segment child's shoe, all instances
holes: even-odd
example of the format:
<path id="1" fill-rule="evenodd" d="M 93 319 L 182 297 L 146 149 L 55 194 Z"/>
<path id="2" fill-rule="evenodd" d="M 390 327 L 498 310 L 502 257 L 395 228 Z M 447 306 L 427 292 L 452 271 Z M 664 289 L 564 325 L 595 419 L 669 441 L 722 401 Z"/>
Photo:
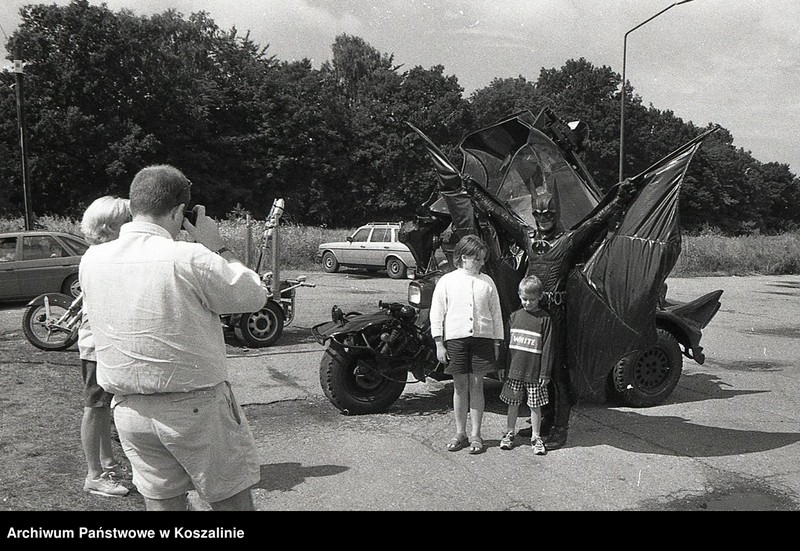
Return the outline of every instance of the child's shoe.
<path id="1" fill-rule="evenodd" d="M 103 473 L 99 478 L 93 479 L 89 477 L 86 478 L 84 486 L 84 491 L 91 494 L 109 497 L 124 497 L 130 492 L 126 487 L 111 478 L 107 473 Z"/>
<path id="2" fill-rule="evenodd" d="M 514 437 L 515 439 L 514 431 L 508 431 L 502 438 L 500 442 L 500 448 L 504 450 L 511 450 L 514 445 Z"/>
<path id="3" fill-rule="evenodd" d="M 532 449 L 535 455 L 546 455 L 547 452 L 541 437 L 537 437 L 531 442 Z"/>
<path id="4" fill-rule="evenodd" d="M 132 480 L 132 473 L 128 467 L 120 463 L 117 463 L 112 466 L 104 470 L 113 480 L 123 480 L 128 481 Z"/>

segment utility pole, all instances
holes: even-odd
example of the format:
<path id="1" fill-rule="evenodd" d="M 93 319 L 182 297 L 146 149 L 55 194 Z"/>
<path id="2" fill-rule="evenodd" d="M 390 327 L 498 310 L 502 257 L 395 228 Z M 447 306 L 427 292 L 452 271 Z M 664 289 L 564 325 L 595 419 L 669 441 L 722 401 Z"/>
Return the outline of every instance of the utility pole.
<path id="1" fill-rule="evenodd" d="M 15 85 L 19 133 L 19 137 L 22 159 L 22 179 L 24 200 L 25 220 L 25 229 L 29 230 L 33 229 L 33 221 L 31 209 L 31 204 L 30 189 L 28 179 L 27 146 L 27 136 L 25 120 L 24 103 L 24 85 L 23 62 L 20 58 L 13 61 L 15 77 Z"/>

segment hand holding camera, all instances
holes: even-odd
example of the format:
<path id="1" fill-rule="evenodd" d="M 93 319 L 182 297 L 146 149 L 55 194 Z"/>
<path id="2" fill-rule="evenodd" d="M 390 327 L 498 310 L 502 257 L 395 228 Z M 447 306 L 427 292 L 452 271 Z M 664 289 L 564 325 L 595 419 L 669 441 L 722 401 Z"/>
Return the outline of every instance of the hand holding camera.
<path id="1" fill-rule="evenodd" d="M 193 209 L 185 211 L 184 218 L 183 227 L 195 241 L 204 245 L 210 250 L 215 252 L 221 249 L 224 245 L 217 223 L 211 218 L 205 215 L 205 205 L 196 205 Z"/>

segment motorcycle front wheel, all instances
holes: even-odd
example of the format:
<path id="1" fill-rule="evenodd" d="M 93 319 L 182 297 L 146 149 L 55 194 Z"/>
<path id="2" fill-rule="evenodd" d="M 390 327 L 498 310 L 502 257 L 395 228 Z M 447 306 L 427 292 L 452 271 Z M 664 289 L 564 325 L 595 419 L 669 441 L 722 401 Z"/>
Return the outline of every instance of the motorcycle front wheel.
<path id="1" fill-rule="evenodd" d="M 22 326 L 23 332 L 30 343 L 41 350 L 54 351 L 67 349 L 77 343 L 79 323 L 71 330 L 54 327 L 48 328 L 46 324 L 47 316 L 44 304 L 39 303 L 27 307 L 24 312 Z M 67 311 L 73 299 L 66 295 L 49 295 L 51 319 L 58 319 Z"/>
<path id="2" fill-rule="evenodd" d="M 334 406 L 344 413 L 350 415 L 372 414 L 385 412 L 401 395 L 406 385 L 405 380 L 395 380 L 384 376 L 361 359 L 338 347 L 329 346 L 323 356 L 320 366 L 320 381 L 324 394 Z"/>
<path id="3" fill-rule="evenodd" d="M 240 322 L 233 328 L 237 338 L 250 347 L 256 348 L 269 346 L 275 343 L 281 335 L 284 327 L 284 312 L 280 305 L 269 299 L 264 308 L 257 312 L 241 314 Z"/>

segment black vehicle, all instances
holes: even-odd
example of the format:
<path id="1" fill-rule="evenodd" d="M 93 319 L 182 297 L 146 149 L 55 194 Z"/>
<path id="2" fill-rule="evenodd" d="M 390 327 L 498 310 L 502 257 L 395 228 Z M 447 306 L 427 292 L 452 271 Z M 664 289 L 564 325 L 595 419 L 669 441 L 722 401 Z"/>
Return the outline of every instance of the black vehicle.
<path id="1" fill-rule="evenodd" d="M 435 164 L 441 185 L 423 207 L 428 211 L 404 225 L 401 239 L 414 254 L 418 268 L 408 290 L 408 303 L 381 303 L 375 313 L 343 312 L 334 305 L 331 320 L 313 326 L 314 338 L 327 348 L 320 365 L 320 381 L 325 395 L 339 410 L 351 414 L 378 413 L 393 405 L 404 389 L 410 372 L 416 380 L 449 378 L 437 360 L 428 317 L 433 287 L 444 272 L 454 268 L 450 262 L 443 270 L 436 265 L 434 252 L 440 247 L 448 258 L 456 240 L 466 233 L 476 233 L 491 246 L 485 270 L 494 278 L 505 314 L 518 307 L 517 284 L 524 274 L 527 260 L 522 245 L 514 238 L 518 227 L 532 227 L 531 198 L 541 189 L 557 194 L 561 203 L 560 215 L 563 228 L 574 228 L 615 197 L 617 185 L 603 197 L 578 156 L 587 130 L 582 123 L 565 123 L 545 109 L 536 118 L 527 110 L 467 136 L 460 145 L 464 160 L 461 171 L 455 169 L 432 142 L 418 130 Z M 668 301 L 665 281 L 680 253 L 680 231 L 677 214 L 677 196 L 689 160 L 711 130 L 681 147 L 633 179 L 641 189 L 625 214 L 586 254 L 570 273 L 567 289 L 567 364 L 571 373 L 572 392 L 578 400 L 602 401 L 611 398 L 636 408 L 662 403 L 672 393 L 681 375 L 683 356 L 703 364 L 702 331 L 720 308 L 721 289 L 684 304 Z"/>

